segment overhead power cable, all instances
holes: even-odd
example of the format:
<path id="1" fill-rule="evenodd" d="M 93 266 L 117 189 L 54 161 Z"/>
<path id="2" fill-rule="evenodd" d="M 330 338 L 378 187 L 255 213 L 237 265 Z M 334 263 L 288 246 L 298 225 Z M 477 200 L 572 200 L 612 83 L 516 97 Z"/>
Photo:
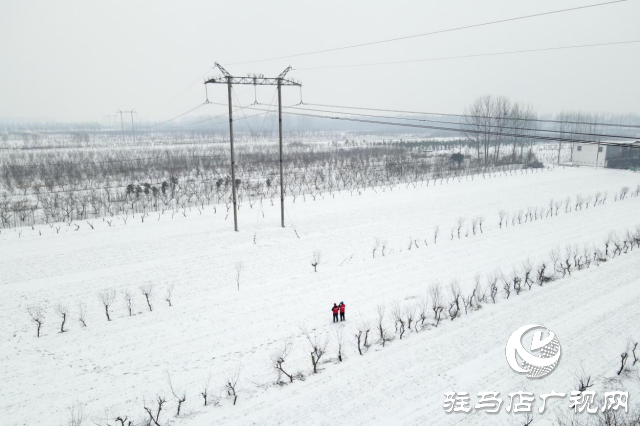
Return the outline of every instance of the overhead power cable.
<path id="1" fill-rule="evenodd" d="M 453 117 L 473 117 L 470 115 L 433 112 L 416 111 L 404 110 L 399 110 L 375 108 L 348 106 L 343 106 L 322 104 L 306 103 L 304 105 L 332 108 L 353 110 L 374 111 L 425 115 Z M 640 129 L 640 125 L 633 125 L 617 124 L 597 122 L 568 121 L 560 120 L 539 119 L 517 118 L 513 118 L 513 120 L 520 121 L 520 120 L 538 122 L 572 124 L 583 124 L 597 126 L 629 128 Z M 479 118 L 494 119 L 499 118 L 494 116 L 473 116 Z"/>
<path id="2" fill-rule="evenodd" d="M 640 148 L 640 141 L 637 143 L 616 143 L 604 141 L 592 141 L 570 138 L 561 138 L 557 137 L 526 134 L 504 133 L 492 131 L 474 130 L 470 129 L 464 130 L 458 128 L 454 128 L 438 126 L 421 125 L 408 123 L 402 123 L 374 120 L 352 118 L 336 116 L 327 116 L 315 114 L 307 114 L 291 112 L 283 112 L 289 115 L 303 116 L 336 120 L 340 120 L 364 123 L 415 128 L 438 130 L 455 132 L 459 132 L 506 137 L 510 137 L 522 139 L 544 140 L 588 144 L 610 146 L 608 145 L 635 147 Z"/>
<path id="3" fill-rule="evenodd" d="M 195 107 L 192 108 L 187 111 L 167 120 L 154 124 L 148 127 L 155 127 L 170 122 L 186 115 L 202 107 L 207 104 L 206 102 L 200 104 Z"/>
<path id="4" fill-rule="evenodd" d="M 228 65 L 236 65 L 263 62 L 324 53 L 357 48 L 374 45 L 394 42 L 445 33 L 475 28 L 497 24 L 551 15 L 615 4 L 629 1 L 627 0 L 617 0 L 613 1 L 599 3 L 539 13 L 509 18 L 462 26 L 439 30 L 387 39 L 361 43 L 300 53 L 249 61 L 237 62 Z"/>
<path id="5" fill-rule="evenodd" d="M 236 65 L 253 63 L 271 61 L 281 59 L 312 55 L 356 48 L 379 44 L 388 43 L 410 39 L 445 33 L 464 30 L 503 23 L 533 18 L 579 10 L 621 3 L 629 0 L 617 0 L 611 1 L 582 6 L 539 13 L 509 18 L 462 26 L 394 38 L 356 44 L 295 54 L 249 61 L 236 62 L 228 65 Z M 215 68 L 215 65 L 210 68 L 184 90 L 172 98 L 159 108 L 163 108 L 184 94 L 200 81 Z"/>
<path id="6" fill-rule="evenodd" d="M 216 66 L 214 66 L 210 68 L 204 73 L 196 80 L 188 86 L 188 87 L 161 106 L 157 109 L 161 109 L 170 104 L 189 90 L 195 85 L 203 80 L 215 67 Z"/>
<path id="7" fill-rule="evenodd" d="M 429 58 L 394 61 L 356 64 L 338 65 L 296 68 L 296 71 L 315 70 L 345 68 L 375 66 L 413 63 L 463 59 L 468 58 L 487 57 L 539 52 L 553 51 L 597 47 L 617 45 L 635 44 L 640 43 L 640 40 L 625 41 L 591 44 L 566 46 L 519 50 L 474 54 L 450 56 Z"/>
<path id="8" fill-rule="evenodd" d="M 564 134 L 586 136 L 590 136 L 606 138 L 615 138 L 633 140 L 639 139 L 635 137 L 617 135 L 571 131 L 554 130 L 544 129 L 536 129 L 520 127 L 493 125 L 490 124 L 486 127 L 493 128 L 497 128 L 511 130 L 541 132 L 545 132 L 559 134 Z M 398 120 L 436 123 L 457 125 L 464 126 L 473 126 L 474 124 L 459 122 L 444 121 L 427 119 L 423 119 L 399 117 L 388 116 L 356 113 L 344 112 L 338 112 L 341 114 L 377 118 Z M 335 113 L 335 111 L 299 107 L 295 106 L 291 106 L 286 108 L 306 111 L 332 113 Z M 504 117 L 500 119 L 508 120 Z M 465 129 L 461 129 L 461 131 L 465 131 Z"/>

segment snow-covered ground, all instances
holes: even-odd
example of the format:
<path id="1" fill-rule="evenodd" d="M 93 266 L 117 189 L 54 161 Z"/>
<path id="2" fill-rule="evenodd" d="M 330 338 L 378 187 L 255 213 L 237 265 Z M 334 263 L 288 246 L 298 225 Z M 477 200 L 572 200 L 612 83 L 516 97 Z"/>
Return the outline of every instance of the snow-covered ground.
<path id="1" fill-rule="evenodd" d="M 82 405 L 87 416 L 98 422 L 102 416 L 144 418 L 143 403 L 151 404 L 158 394 L 168 397 L 159 423 L 193 425 L 228 424 L 517 424 L 516 415 L 446 414 L 442 407 L 444 392 L 497 390 L 504 394 L 522 389 L 537 393 L 572 391 L 575 372 L 583 366 L 593 376 L 612 375 L 628 338 L 640 339 L 640 249 L 575 273 L 571 276 L 497 301 L 440 326 L 390 342 L 384 349 L 376 343 L 363 357 L 356 353 L 354 336 L 358 322 L 374 322 L 377 305 L 385 305 L 388 329 L 393 333 L 392 304 L 411 306 L 427 296 L 430 283 L 459 279 L 464 294 L 471 290 L 475 273 L 483 277 L 499 268 L 508 273 L 528 258 L 536 264 L 557 247 L 602 243 L 611 230 L 633 229 L 640 224 L 640 196 L 614 202 L 614 195 L 625 185 L 633 191 L 640 182 L 640 175 L 624 171 L 560 168 L 532 173 L 469 178 L 442 183 L 367 190 L 360 195 L 347 193 L 287 201 L 287 229 L 279 228 L 279 205 L 243 206 L 239 213 L 240 233 L 232 232 L 232 217 L 222 209 L 162 215 L 113 220 L 112 227 L 101 221 L 56 229 L 48 226 L 3 230 L 0 236 L 0 343 L 0 425 L 66 424 L 70 405 Z M 513 373 L 504 359 L 504 344 L 513 330 L 530 322 L 543 324 L 558 334 L 563 350 L 561 363 L 551 376 L 533 381 Z M 499 229 L 497 213 L 548 207 L 549 201 L 608 192 L 606 204 L 565 213 L 563 204 L 558 215 Z M 307 377 L 281 387 L 269 358 L 290 337 L 294 348 L 284 366 Z M 301 331 L 302 327 L 330 343 L 318 375 L 312 374 L 309 345 Z M 25 307 L 38 302 L 48 309 L 40 339 Z M 108 323 L 97 294 L 112 287 L 118 294 Z M 330 305 L 343 299 L 347 306 L 347 323 L 332 325 Z M 70 304 L 71 316 L 63 334 L 53 308 L 59 302 Z M 187 393 L 180 418 L 174 418 L 176 404 L 167 384 L 169 374 L 175 389 Z M 226 398 L 225 382 L 239 370 L 237 405 Z M 151 313 L 138 287 L 148 282 L 155 284 Z M 218 404 L 204 407 L 199 394 L 207 382 Z M 128 288 L 134 293 L 134 315 L 129 318 L 122 293 Z M 336 330 L 344 333 L 343 363 L 337 361 Z M 86 329 L 79 325 L 77 303 L 87 304 Z M 471 218 L 484 217 L 483 232 L 471 233 Z M 375 238 L 386 242 L 385 256 L 373 250 Z M 315 250 L 323 255 L 316 273 L 310 263 Z M 166 288 L 175 284 L 171 307 L 164 301 Z M 464 217 L 460 239 L 450 229 Z M 533 423 L 554 418 L 552 409 Z M 236 263 L 242 262 L 238 289 Z M 440 229 L 437 243 L 433 243 L 435 225 Z"/>

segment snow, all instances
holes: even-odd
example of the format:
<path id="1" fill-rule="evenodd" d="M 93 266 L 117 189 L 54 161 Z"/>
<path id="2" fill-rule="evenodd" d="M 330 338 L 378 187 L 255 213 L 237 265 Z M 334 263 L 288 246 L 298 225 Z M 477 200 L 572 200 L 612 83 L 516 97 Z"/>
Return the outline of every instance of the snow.
<path id="1" fill-rule="evenodd" d="M 172 399 L 166 375 L 188 395 L 180 418 L 174 418 L 176 402 L 167 402 L 163 425 L 258 424 L 514 424 L 514 415 L 446 414 L 442 408 L 443 392 L 497 390 L 504 394 L 524 389 L 539 393 L 572 391 L 575 372 L 583 366 L 595 375 L 610 373 L 629 337 L 639 338 L 640 298 L 639 249 L 549 284 L 485 305 L 479 310 L 418 334 L 412 332 L 382 347 L 376 344 L 361 358 L 353 345 L 356 322 L 373 321 L 377 304 L 385 304 L 389 318 L 394 301 L 406 305 L 421 300 L 431 282 L 459 279 L 465 294 L 473 285 L 473 276 L 517 267 L 528 257 L 535 263 L 556 247 L 601 243 L 610 231 L 637 227 L 640 196 L 614 202 L 614 195 L 622 186 L 637 187 L 640 176 L 626 171 L 560 168 L 523 174 L 499 175 L 363 191 L 362 195 L 346 193 L 286 201 L 287 229 L 279 228 L 279 203 L 243 207 L 239 213 L 240 233 L 232 232 L 232 215 L 225 219 L 224 206 L 173 216 L 169 213 L 115 220 L 112 226 L 96 220 L 94 230 L 79 222 L 80 230 L 64 225 L 59 234 L 49 226 L 4 230 L 0 235 L 0 282 L 4 296 L 0 301 L 0 425 L 66 424 L 69 406 L 79 402 L 94 419 L 109 414 L 143 418 L 143 404 L 161 394 Z M 557 370 L 536 382 L 514 374 L 504 360 L 504 344 L 514 329 L 529 323 L 542 323 L 558 335 L 564 353 Z M 609 193 L 606 204 L 565 214 L 563 205 L 558 216 L 498 229 L 498 209 L 512 213 L 530 207 L 547 207 L 550 199 L 592 195 L 599 191 Z M 269 357 L 290 335 L 294 349 L 284 366 L 306 375 L 306 380 L 279 387 Z M 301 326 L 331 341 L 319 374 L 312 375 L 308 345 L 301 332 Z M 48 307 L 42 338 L 35 338 L 35 326 L 26 314 L 26 306 L 38 302 Z M 119 293 L 108 323 L 96 294 L 111 287 Z M 239 400 L 234 407 L 222 389 L 227 379 L 240 369 Z M 72 313 L 65 333 L 59 333 L 59 322 L 52 308 L 58 302 L 69 303 Z M 155 283 L 154 312 L 149 312 L 137 287 L 149 281 Z M 343 299 L 347 306 L 347 323 L 332 325 L 330 307 Z M 198 393 L 211 376 L 211 393 L 220 398 L 220 405 L 204 407 Z M 484 216 L 483 234 L 464 236 L 471 217 Z M 334 330 L 344 328 L 344 363 L 338 363 Z M 128 317 L 121 292 L 128 288 L 134 292 L 134 316 Z M 77 301 L 87 304 L 87 328 L 82 328 L 77 319 Z M 375 237 L 388 242 L 386 254 L 371 256 Z M 459 217 L 466 218 L 461 238 L 448 234 Z M 315 274 L 310 263 L 313 251 L 322 251 L 322 261 Z M 163 299 L 164 290 L 175 283 L 172 308 Z M 244 263 L 238 291 L 234 265 Z M 433 227 L 441 226 L 437 244 L 433 244 Z M 553 418 L 551 409 L 534 424 Z M 410 237 L 420 246 L 408 250 Z"/>

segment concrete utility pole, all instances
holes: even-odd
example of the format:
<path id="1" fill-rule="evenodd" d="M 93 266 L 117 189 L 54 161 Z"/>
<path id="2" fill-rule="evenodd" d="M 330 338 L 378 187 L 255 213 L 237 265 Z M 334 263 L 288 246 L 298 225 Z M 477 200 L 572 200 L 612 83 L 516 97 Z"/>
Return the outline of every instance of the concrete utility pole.
<path id="1" fill-rule="evenodd" d="M 134 111 L 136 110 L 133 110 L 129 111 L 131 115 L 132 133 L 133 139 L 135 144 L 136 140 L 135 136 L 134 123 L 133 114 L 137 113 Z"/>
<path id="2" fill-rule="evenodd" d="M 232 85 L 237 84 L 254 85 L 254 87 L 260 85 L 273 85 L 277 86 L 278 98 L 279 133 L 279 155 L 280 177 L 281 217 L 281 226 L 285 228 L 284 215 L 284 188 L 283 165 L 283 134 L 282 119 L 281 86 L 301 86 L 301 84 L 284 78 L 287 73 L 292 69 L 289 65 L 277 78 L 267 78 L 263 76 L 235 77 L 231 76 L 219 63 L 214 64 L 222 72 L 222 77 L 211 78 L 205 81 L 205 84 L 227 84 L 228 90 L 229 123 L 231 154 L 231 169 L 234 218 L 234 229 L 238 232 L 237 215 L 237 194 L 235 174 L 235 165 L 232 112 Z"/>
<path id="3" fill-rule="evenodd" d="M 121 124 L 121 131 L 123 143 L 125 142 L 124 130 L 123 121 L 122 115 L 124 112 L 120 110 L 119 109 L 116 113 L 120 114 Z"/>
<path id="4" fill-rule="evenodd" d="M 123 121 L 123 114 L 127 114 L 127 113 L 131 114 L 132 133 L 134 142 L 135 144 L 135 136 L 134 127 L 133 114 L 137 113 L 136 112 L 135 110 L 128 111 L 124 111 L 118 110 L 115 114 L 120 114 L 121 124 L 121 128 L 123 144 L 125 141 L 125 135 Z"/>

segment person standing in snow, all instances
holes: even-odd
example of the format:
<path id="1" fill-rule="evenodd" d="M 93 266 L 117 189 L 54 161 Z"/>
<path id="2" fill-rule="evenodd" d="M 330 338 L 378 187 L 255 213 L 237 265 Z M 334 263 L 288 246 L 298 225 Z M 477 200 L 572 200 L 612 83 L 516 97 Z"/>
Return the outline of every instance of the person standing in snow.
<path id="1" fill-rule="evenodd" d="M 332 308 L 333 318 L 333 323 L 338 322 L 338 314 L 340 309 L 338 305 L 335 302 Z"/>
<path id="2" fill-rule="evenodd" d="M 345 310 L 346 306 L 345 306 L 344 302 L 341 301 L 339 307 L 340 317 L 340 321 L 345 321 Z"/>

